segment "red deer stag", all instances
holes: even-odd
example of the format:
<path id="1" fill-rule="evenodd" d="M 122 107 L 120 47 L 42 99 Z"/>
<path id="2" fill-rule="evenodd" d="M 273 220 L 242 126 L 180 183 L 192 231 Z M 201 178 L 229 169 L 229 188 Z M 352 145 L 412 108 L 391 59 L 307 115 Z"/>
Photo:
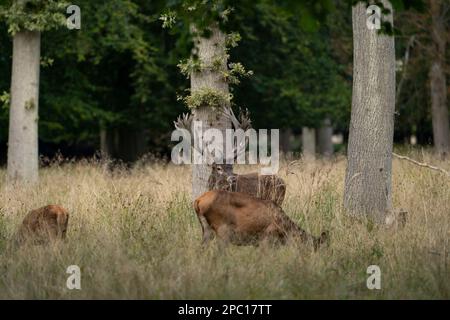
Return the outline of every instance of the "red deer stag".
<path id="1" fill-rule="evenodd" d="M 209 190 L 221 190 L 245 193 L 264 200 L 271 200 L 280 206 L 284 200 L 286 191 L 286 182 L 276 175 L 261 175 L 257 173 L 243 174 L 236 174 L 229 170 L 229 164 L 217 164 L 213 162 L 211 174 L 208 181 L 208 186 Z M 245 131 L 251 128 L 251 119 L 250 121 L 248 110 L 241 112 L 238 119 L 231 108 L 225 108 L 223 112 L 231 121 L 235 130 L 241 129 Z M 192 115 L 184 114 L 177 119 L 174 124 L 177 129 L 185 129 L 189 131 L 192 125 Z M 246 150 L 247 142 L 245 137 L 240 146 L 233 148 L 234 160 L 238 158 L 238 155 Z M 196 145 L 193 141 L 192 146 Z M 203 151 L 199 150 L 200 154 Z"/>
<path id="2" fill-rule="evenodd" d="M 201 225 L 203 233 L 203 243 L 209 242 L 215 235 L 224 242 L 238 245 L 255 244 L 263 240 L 285 243 L 290 238 L 305 243 L 312 244 L 316 250 L 322 244 L 326 242 L 328 237 L 326 232 L 323 232 L 320 237 L 316 238 L 300 228 L 286 215 L 282 209 L 270 200 L 264 200 L 242 193 L 214 190 L 205 193 L 194 201 L 194 207 Z"/>
<path id="3" fill-rule="evenodd" d="M 208 183 L 210 190 L 221 190 L 246 193 L 247 194 L 263 200 L 271 200 L 280 207 L 284 199 L 286 190 L 286 185 L 282 178 L 275 175 L 261 175 L 257 173 L 243 174 L 228 173 L 221 165 L 213 164 L 212 167 L 212 171 Z"/>
<path id="4" fill-rule="evenodd" d="M 20 245 L 25 242 L 29 242 L 35 244 L 46 244 L 52 241 L 65 239 L 68 224 L 69 214 L 64 208 L 56 205 L 49 205 L 47 206 L 33 210 L 27 214 L 18 230 L 16 237 L 16 244 Z"/>

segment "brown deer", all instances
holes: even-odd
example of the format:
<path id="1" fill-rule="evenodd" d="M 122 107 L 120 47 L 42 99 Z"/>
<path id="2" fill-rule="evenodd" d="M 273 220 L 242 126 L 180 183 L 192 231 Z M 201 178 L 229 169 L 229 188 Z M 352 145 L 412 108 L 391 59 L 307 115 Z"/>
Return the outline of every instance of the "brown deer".
<path id="1" fill-rule="evenodd" d="M 210 160 L 212 168 L 210 176 L 208 180 L 208 186 L 209 190 L 221 190 L 245 193 L 264 200 L 271 200 L 280 206 L 284 200 L 286 191 L 286 182 L 276 175 L 261 175 L 257 173 L 243 174 L 242 175 L 234 173 L 229 169 L 231 165 L 225 164 L 217 164 Z M 248 110 L 240 111 L 239 120 L 229 106 L 222 111 L 231 121 L 235 130 L 241 129 L 245 131 L 251 128 L 251 122 Z M 192 115 L 184 114 L 177 119 L 174 124 L 177 129 L 185 129 L 190 131 L 192 124 Z M 247 144 L 245 138 L 239 146 L 233 149 L 234 161 L 246 150 Z M 192 145 L 196 145 L 193 141 Z M 203 151 L 199 150 L 200 154 Z"/>
<path id="2" fill-rule="evenodd" d="M 283 179 L 275 175 L 261 175 L 257 173 L 243 174 L 228 173 L 220 164 L 212 164 L 212 172 L 208 181 L 209 189 L 212 190 L 221 190 L 245 193 L 264 200 L 271 200 L 280 207 L 285 197 L 286 185 Z"/>
<path id="3" fill-rule="evenodd" d="M 60 206 L 54 205 L 50 205 L 33 210 L 26 215 L 16 234 L 16 244 L 20 245 L 26 242 L 34 244 L 47 244 L 50 242 L 57 240 L 62 240 L 65 238 L 68 225 L 69 214 L 65 209 Z"/>
<path id="4" fill-rule="evenodd" d="M 304 243 L 308 243 L 313 245 L 315 249 L 327 241 L 328 235 L 324 232 L 317 238 L 309 234 L 294 223 L 284 212 L 281 208 L 272 201 L 259 199 L 248 194 L 218 190 L 213 190 L 205 193 L 194 201 L 194 208 L 202 227 L 203 237 L 202 243 L 208 243 L 215 235 L 225 243 L 230 243 L 238 245 L 255 244 L 261 241 L 266 240 L 273 242 L 285 243 L 290 238 Z"/>

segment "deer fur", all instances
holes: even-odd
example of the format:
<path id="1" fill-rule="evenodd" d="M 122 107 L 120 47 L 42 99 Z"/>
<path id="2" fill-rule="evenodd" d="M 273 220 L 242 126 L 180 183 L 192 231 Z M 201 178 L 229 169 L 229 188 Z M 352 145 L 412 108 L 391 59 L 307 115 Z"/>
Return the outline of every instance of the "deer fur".
<path id="1" fill-rule="evenodd" d="M 228 173 L 221 165 L 212 163 L 212 171 L 208 183 L 209 190 L 221 190 L 245 193 L 264 200 L 270 200 L 279 206 L 281 206 L 284 200 L 286 191 L 286 184 L 283 179 L 275 175 L 261 175 L 257 173 L 243 174 Z"/>
<path id="2" fill-rule="evenodd" d="M 205 193 L 194 201 L 194 208 L 196 212 L 202 228 L 203 238 L 202 243 L 207 243 L 216 236 L 225 243 L 231 243 L 237 245 L 257 244 L 262 241 L 285 243 L 290 238 L 302 243 L 312 244 L 315 249 L 327 241 L 327 233 L 323 232 L 320 237 L 315 237 L 309 234 L 294 223 L 284 212 L 280 207 L 270 200 L 262 200 L 247 194 L 220 190 L 213 190 Z"/>
<path id="3" fill-rule="evenodd" d="M 47 244 L 56 240 L 61 240 L 65 239 L 68 225 L 69 213 L 63 207 L 55 205 L 50 205 L 30 211 L 25 217 L 16 234 L 15 239 L 17 245 L 20 245 L 26 242 L 34 244 Z"/>

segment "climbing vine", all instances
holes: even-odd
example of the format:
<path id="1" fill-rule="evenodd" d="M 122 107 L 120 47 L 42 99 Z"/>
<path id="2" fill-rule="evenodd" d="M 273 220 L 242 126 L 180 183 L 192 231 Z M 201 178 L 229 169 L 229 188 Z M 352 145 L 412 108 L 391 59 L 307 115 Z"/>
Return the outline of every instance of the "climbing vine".
<path id="1" fill-rule="evenodd" d="M 200 72 L 203 68 L 201 62 L 198 58 L 191 57 L 183 61 L 180 61 L 178 65 L 177 65 L 180 70 L 182 74 L 186 76 L 186 78 L 189 78 L 192 73 L 196 72 Z"/>
<path id="2" fill-rule="evenodd" d="M 207 106 L 211 108 L 216 109 L 225 104 L 231 103 L 232 98 L 233 98 L 232 94 L 227 94 L 221 91 L 208 87 L 203 87 L 192 92 L 188 95 L 184 97 L 179 97 L 186 105 L 190 109 L 195 109 L 201 107 Z"/>
<path id="3" fill-rule="evenodd" d="M 213 1 L 197 1 L 193 0 L 184 2 L 178 9 L 178 11 L 170 10 L 160 16 L 163 28 L 173 28 L 183 21 L 189 25 L 193 39 L 199 37 L 208 37 L 211 32 L 209 25 L 218 23 L 221 28 L 226 23 L 233 8 L 224 6 L 223 2 L 219 0 Z M 241 62 L 226 63 L 230 57 L 229 52 L 231 48 L 235 48 L 241 39 L 240 33 L 235 32 L 231 32 L 226 35 L 224 53 L 213 58 L 211 62 L 207 63 L 203 61 L 195 54 L 195 50 L 190 58 L 180 61 L 177 66 L 179 67 L 180 71 L 186 78 L 190 78 L 192 74 L 202 72 L 215 72 L 219 73 L 224 81 L 231 85 L 236 85 L 240 83 L 240 79 L 251 76 L 253 72 L 245 69 Z M 216 108 L 226 103 L 229 104 L 233 98 L 232 94 L 225 94 L 217 89 L 209 88 L 201 88 L 192 92 L 188 95 L 179 97 L 186 105 L 190 109 L 207 106 L 212 108 Z M 196 15 L 201 15 L 203 19 L 195 20 Z M 199 25 L 198 21 L 203 21 Z M 191 28 L 194 23 L 195 28 Z"/>

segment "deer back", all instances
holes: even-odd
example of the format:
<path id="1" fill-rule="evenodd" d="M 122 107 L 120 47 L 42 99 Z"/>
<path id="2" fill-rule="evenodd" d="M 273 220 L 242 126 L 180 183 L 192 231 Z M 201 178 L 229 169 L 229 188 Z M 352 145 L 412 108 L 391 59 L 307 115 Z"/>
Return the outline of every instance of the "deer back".
<path id="1" fill-rule="evenodd" d="M 285 242 L 291 235 L 303 242 L 318 243 L 321 241 L 308 234 L 290 219 L 280 207 L 270 200 L 263 200 L 244 193 L 213 190 L 205 193 L 194 201 L 194 208 L 202 225 L 203 233 L 210 227 L 220 239 L 236 244 L 247 244 L 264 239 L 268 239 Z M 206 221 L 207 226 L 201 222 Z"/>

